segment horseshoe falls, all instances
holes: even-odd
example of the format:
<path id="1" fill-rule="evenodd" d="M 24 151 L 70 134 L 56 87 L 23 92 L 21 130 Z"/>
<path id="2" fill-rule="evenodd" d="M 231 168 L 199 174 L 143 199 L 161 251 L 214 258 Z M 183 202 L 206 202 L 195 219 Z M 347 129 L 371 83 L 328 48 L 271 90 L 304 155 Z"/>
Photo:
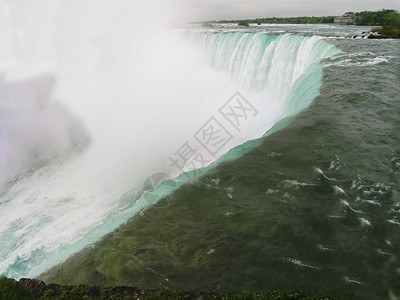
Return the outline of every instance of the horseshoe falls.
<path id="1" fill-rule="evenodd" d="M 365 28 L 323 25 L 307 26 L 272 25 L 243 28 L 231 25 L 208 28 L 193 26 L 170 28 L 161 21 L 141 27 L 141 16 L 128 1 L 119 7 L 101 0 L 93 11 L 75 2 L 45 2 L 49 5 L 38 13 L 42 22 L 28 13 L 30 8 L 2 1 L 0 44 L 0 274 L 11 278 L 38 277 L 47 283 L 78 284 L 136 285 L 146 288 L 268 291 L 281 288 L 364 299 L 398 294 L 398 243 L 396 237 L 399 232 L 398 185 L 399 163 L 397 101 L 399 60 L 395 40 L 375 41 L 348 38 Z"/>
<path id="2" fill-rule="evenodd" d="M 115 82 L 102 72 L 96 74 L 106 85 L 113 98 L 100 97 L 88 104 L 94 108 L 69 117 L 69 99 L 78 96 L 63 91 L 61 85 L 65 84 L 74 89 L 72 81 L 77 80 L 66 73 L 73 67 L 60 65 L 59 75 L 47 75 L 48 83 L 42 74 L 29 78 L 8 79 L 6 70 L 4 83 L 5 103 L 12 107 L 2 109 L 2 144 L 5 148 L 4 180 L 8 180 L 1 195 L 2 231 L 2 254 L 1 273 L 11 277 L 35 276 L 101 237 L 153 202 L 141 195 L 144 181 L 153 174 L 164 174 L 172 179 L 192 166 L 188 161 L 182 170 L 170 164 L 169 158 L 187 141 L 194 143 L 190 138 L 229 98 L 236 91 L 233 86 L 237 84 L 246 96 L 246 105 L 251 105 L 255 115 L 237 129 L 224 124 L 229 141 L 220 149 L 195 144 L 198 155 L 202 156 L 205 168 L 226 152 L 225 159 L 235 159 L 241 154 L 236 151 L 229 153 L 229 149 L 246 144 L 247 140 L 259 139 L 275 124 L 281 120 L 294 115 L 309 105 L 318 94 L 322 76 L 321 60 L 337 53 L 338 49 L 316 37 L 243 33 L 205 34 L 190 36 L 191 42 L 206 52 L 204 60 L 210 63 L 192 67 L 190 72 L 205 72 L 220 80 L 216 84 L 207 78 L 197 78 L 195 83 L 188 79 L 182 82 L 198 92 L 203 85 L 214 91 L 196 95 L 162 86 L 159 94 L 135 85 L 138 81 L 147 85 L 153 74 L 138 79 L 120 78 Z M 60 81 L 59 91 L 60 103 L 50 99 L 39 99 L 44 89 L 50 89 L 58 77 Z M 102 116 L 107 124 L 86 132 L 86 127 L 95 126 L 95 118 Z M 155 192 L 160 197 L 166 192 L 162 184 Z M 137 76 L 136 70 L 124 70 L 125 75 Z M 179 185 L 186 181 L 183 174 L 177 180 Z M 19 89 L 28 90 L 27 95 L 18 95 Z M 179 79 L 187 74 L 172 73 Z M 32 101 L 50 101 L 40 105 Z M 129 88 L 118 80 L 126 80 Z M 98 64 L 109 58 L 105 55 Z M 172 59 L 172 54 L 162 59 Z M 170 75 L 171 70 L 165 69 L 166 74 Z M 227 86 L 219 87 L 221 81 Z M 197 51 L 194 47 L 186 51 Z"/>

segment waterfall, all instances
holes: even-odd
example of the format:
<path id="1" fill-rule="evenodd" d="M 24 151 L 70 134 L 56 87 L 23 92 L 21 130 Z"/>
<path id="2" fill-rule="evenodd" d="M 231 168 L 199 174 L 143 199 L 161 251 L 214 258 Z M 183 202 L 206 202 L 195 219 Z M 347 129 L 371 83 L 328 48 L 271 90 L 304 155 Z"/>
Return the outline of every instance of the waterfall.
<path id="1" fill-rule="evenodd" d="M 118 8 L 109 3 L 73 14 L 79 4 L 63 2 L 63 6 L 52 5 L 37 29 L 29 17 L 14 10 L 15 18 L 9 17 L 6 33 L 0 35 L 14 46 L 0 53 L 0 67 L 4 77 L 0 82 L 0 158 L 2 186 L 0 192 L 0 274 L 15 278 L 32 277 L 63 261 L 71 255 L 92 243 L 185 182 L 196 178 L 223 160 L 236 158 L 255 146 L 283 120 L 295 115 L 308 106 L 318 94 L 322 81 L 321 60 L 337 53 L 338 49 L 316 37 L 235 32 L 217 33 L 182 33 L 178 31 L 140 27 L 129 13 L 129 3 Z M 30 48 L 37 34 L 39 43 Z"/>

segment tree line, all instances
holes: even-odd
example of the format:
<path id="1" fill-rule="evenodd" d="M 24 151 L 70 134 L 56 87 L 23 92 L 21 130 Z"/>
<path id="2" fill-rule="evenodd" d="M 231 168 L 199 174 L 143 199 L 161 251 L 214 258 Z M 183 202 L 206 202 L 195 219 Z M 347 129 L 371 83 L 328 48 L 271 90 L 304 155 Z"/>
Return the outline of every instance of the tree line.
<path id="1" fill-rule="evenodd" d="M 317 17 L 313 16 L 311 17 L 272 17 L 252 19 L 238 20 L 222 20 L 217 23 L 241 23 L 240 25 L 245 26 L 251 23 L 260 24 L 265 23 L 288 24 L 325 24 L 334 22 L 334 16 L 329 16 Z"/>
<path id="2" fill-rule="evenodd" d="M 373 11 L 364 11 L 355 13 L 356 17 L 356 25 L 365 26 L 384 26 L 385 21 L 385 17 L 386 19 L 388 15 L 398 14 L 395 10 L 391 9 L 381 9 L 383 10 Z"/>
<path id="3" fill-rule="evenodd" d="M 393 32 L 397 31 L 392 29 L 400 29 L 400 14 L 396 10 L 390 9 L 384 9 L 376 11 L 363 11 L 354 13 L 352 12 L 347 12 L 347 14 L 354 14 L 356 18 L 355 24 L 362 26 L 382 26 L 385 28 L 389 28 Z M 241 26 L 249 26 L 250 23 L 257 24 L 269 23 L 282 24 L 325 24 L 334 23 L 334 16 L 327 16 L 317 17 L 314 16 L 310 17 L 270 17 L 253 19 L 233 20 L 221 20 L 216 23 L 237 23 Z"/>

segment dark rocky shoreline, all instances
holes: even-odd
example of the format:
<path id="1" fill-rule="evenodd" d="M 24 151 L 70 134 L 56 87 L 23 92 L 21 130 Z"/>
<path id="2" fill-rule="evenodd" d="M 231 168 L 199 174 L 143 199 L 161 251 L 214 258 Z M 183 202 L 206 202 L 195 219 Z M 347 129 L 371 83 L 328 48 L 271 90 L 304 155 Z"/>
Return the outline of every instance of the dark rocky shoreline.
<path id="1" fill-rule="evenodd" d="M 369 31 L 371 32 L 363 32 L 359 35 L 355 35 L 351 37 L 354 38 L 359 38 L 376 39 L 392 39 L 393 37 L 386 35 L 378 33 L 374 31 Z"/>
<path id="2" fill-rule="evenodd" d="M 269 294 L 265 295 L 245 293 L 241 294 L 224 294 L 215 292 L 199 291 L 180 291 L 164 290 L 160 289 L 156 290 L 142 289 L 135 287 L 122 286 L 112 287 L 90 286 L 86 285 L 72 286 L 64 286 L 56 284 L 47 284 L 37 279 L 33 279 L 23 278 L 18 281 L 0 276 L 0 300 L 36 300 L 65 299 L 100 299 L 104 300 L 109 299 L 148 299 L 150 300 L 161 299 L 165 300 L 170 299 L 203 300 L 213 299 L 220 300 L 241 299 L 241 300 L 264 299 L 295 299 L 302 300 L 319 299 L 327 300 L 332 299 L 327 297 L 311 296 L 307 296 L 297 292 L 289 293 L 285 293 L 278 291 L 274 291 Z"/>

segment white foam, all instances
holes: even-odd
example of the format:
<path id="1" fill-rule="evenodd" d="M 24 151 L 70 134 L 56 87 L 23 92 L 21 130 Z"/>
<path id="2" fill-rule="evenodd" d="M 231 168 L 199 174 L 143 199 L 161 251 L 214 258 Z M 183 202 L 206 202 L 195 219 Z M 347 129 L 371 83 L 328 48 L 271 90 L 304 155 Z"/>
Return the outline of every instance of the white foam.
<path id="1" fill-rule="evenodd" d="M 361 225 L 364 226 L 370 227 L 371 225 L 371 224 L 367 219 L 363 218 L 359 218 Z"/>
<path id="2" fill-rule="evenodd" d="M 292 263 L 298 266 L 306 268 L 316 269 L 316 270 L 320 269 L 319 267 L 310 265 L 311 264 L 307 264 L 297 259 L 291 258 L 287 258 L 283 260 L 286 261 L 287 261 Z"/>
<path id="3" fill-rule="evenodd" d="M 331 178 L 325 175 L 323 171 L 321 171 L 323 170 L 317 167 L 315 167 L 315 172 L 320 175 L 324 178 L 330 181 L 336 181 L 336 179 L 335 178 Z"/>
<path id="4" fill-rule="evenodd" d="M 336 194 L 341 194 L 345 195 L 346 194 L 345 192 L 341 187 L 337 186 L 333 186 L 333 188 Z"/>
<path id="5" fill-rule="evenodd" d="M 206 255 L 209 255 L 215 252 L 215 249 L 214 248 L 210 248 L 206 253 L 208 254 Z"/>
<path id="6" fill-rule="evenodd" d="M 400 222 L 396 220 L 389 219 L 388 221 L 387 219 L 387 222 L 392 224 L 399 225 L 400 227 Z"/>
<path id="7" fill-rule="evenodd" d="M 387 252 L 382 250 L 383 249 L 376 249 L 377 253 L 383 256 L 391 256 L 391 254 Z"/>
<path id="8" fill-rule="evenodd" d="M 318 244 L 317 247 L 318 249 L 325 252 L 328 251 L 334 251 L 331 249 L 326 247 L 321 244 Z"/>
<path id="9" fill-rule="evenodd" d="M 352 208 L 349 203 L 345 200 L 341 200 L 342 204 L 346 207 L 348 208 L 353 212 L 358 213 L 362 213 L 362 211 L 358 210 Z"/>
<path id="10" fill-rule="evenodd" d="M 303 183 L 296 180 L 284 180 L 279 184 L 284 188 L 291 188 L 298 189 L 300 187 L 310 186 L 314 186 L 316 184 Z"/>
<path id="11" fill-rule="evenodd" d="M 234 191 L 234 187 L 232 186 L 225 188 L 225 192 L 226 191 L 229 193 L 233 193 Z"/>
<path id="12" fill-rule="evenodd" d="M 363 284 L 363 283 L 357 280 L 353 279 L 349 278 L 351 277 L 346 276 L 342 278 L 348 283 L 353 284 L 359 284 L 359 285 Z"/>
<path id="13" fill-rule="evenodd" d="M 382 206 L 381 203 L 377 202 L 379 201 L 373 200 L 363 200 L 362 202 L 374 205 L 381 206 Z"/>

